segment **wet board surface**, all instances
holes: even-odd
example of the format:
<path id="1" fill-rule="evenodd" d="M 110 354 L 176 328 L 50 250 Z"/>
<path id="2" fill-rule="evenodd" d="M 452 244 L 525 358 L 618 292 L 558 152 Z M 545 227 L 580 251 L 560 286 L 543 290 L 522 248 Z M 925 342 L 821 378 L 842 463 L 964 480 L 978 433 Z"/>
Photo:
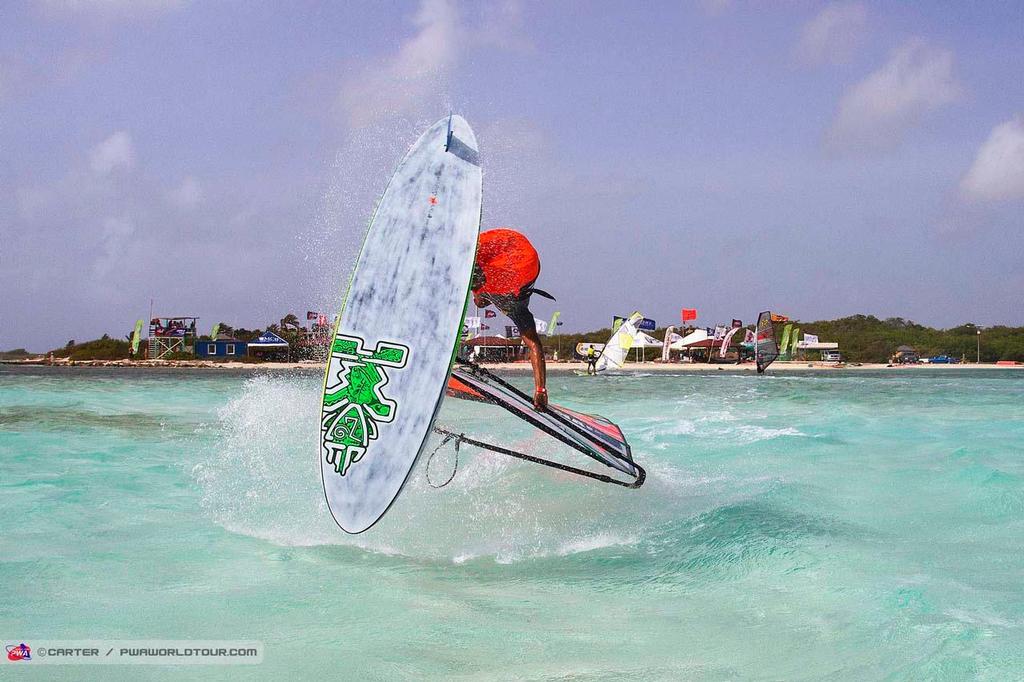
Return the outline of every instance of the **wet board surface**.
<path id="1" fill-rule="evenodd" d="M 435 123 L 417 141 L 399 165 L 377 207 L 363 243 L 333 340 L 325 377 L 319 458 L 325 494 L 334 520 L 347 532 L 360 533 L 375 524 L 398 496 L 427 438 L 444 394 L 453 356 L 461 332 L 479 229 L 482 195 L 482 179 L 475 136 L 465 119 L 453 115 Z"/>

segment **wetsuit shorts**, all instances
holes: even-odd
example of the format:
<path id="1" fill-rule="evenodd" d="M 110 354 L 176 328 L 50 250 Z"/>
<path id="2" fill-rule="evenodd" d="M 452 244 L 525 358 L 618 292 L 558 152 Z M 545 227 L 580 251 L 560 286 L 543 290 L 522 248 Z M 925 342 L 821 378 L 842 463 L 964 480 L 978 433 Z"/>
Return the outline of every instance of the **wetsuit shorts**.
<path id="1" fill-rule="evenodd" d="M 478 296 L 485 302 L 493 305 L 506 316 L 519 328 L 520 334 L 527 332 L 536 332 L 536 325 L 534 317 L 529 308 L 533 282 L 529 282 L 519 294 L 503 294 L 483 293 Z"/>

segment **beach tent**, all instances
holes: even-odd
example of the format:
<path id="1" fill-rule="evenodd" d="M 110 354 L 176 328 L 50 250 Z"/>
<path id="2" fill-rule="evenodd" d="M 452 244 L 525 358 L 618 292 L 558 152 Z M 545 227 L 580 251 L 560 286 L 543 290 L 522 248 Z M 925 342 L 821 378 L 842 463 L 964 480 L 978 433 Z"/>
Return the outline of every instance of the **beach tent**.
<path id="1" fill-rule="evenodd" d="M 673 350 L 681 350 L 694 345 L 708 340 L 709 336 L 705 329 L 698 329 L 671 344 L 670 348 Z"/>
<path id="2" fill-rule="evenodd" d="M 273 332 L 268 330 L 262 333 L 256 341 L 249 342 L 247 348 L 249 355 L 254 355 L 267 354 L 264 357 L 275 355 L 284 352 L 286 359 L 290 359 L 290 345 L 282 338 Z"/>
<path id="3" fill-rule="evenodd" d="M 514 361 L 522 354 L 524 347 L 520 339 L 510 339 L 501 335 L 479 336 L 465 341 L 464 345 L 473 351 L 474 357 L 482 361 Z"/>
<path id="4" fill-rule="evenodd" d="M 663 342 L 656 339 L 647 333 L 640 331 L 634 340 L 634 347 L 643 347 L 641 348 L 654 347 L 660 348 L 663 346 Z"/>
<path id="5" fill-rule="evenodd" d="M 641 353 L 643 349 L 650 348 L 663 348 L 664 344 L 645 332 L 639 331 L 635 334 L 632 348 L 635 350 L 636 361 L 642 361 Z"/>

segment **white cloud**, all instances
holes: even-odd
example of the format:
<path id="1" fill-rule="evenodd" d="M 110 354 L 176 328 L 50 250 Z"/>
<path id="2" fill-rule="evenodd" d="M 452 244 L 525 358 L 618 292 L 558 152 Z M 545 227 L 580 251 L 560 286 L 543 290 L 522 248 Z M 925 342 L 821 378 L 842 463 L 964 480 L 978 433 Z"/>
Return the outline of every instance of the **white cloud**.
<path id="1" fill-rule="evenodd" d="M 894 50 L 888 62 L 861 82 L 848 89 L 840 101 L 838 111 L 826 138 L 827 146 L 834 151 L 883 150 L 892 148 L 899 144 L 907 132 L 917 124 L 924 115 L 957 100 L 961 93 L 961 87 L 953 73 L 953 53 L 948 50 L 933 48 L 921 41 L 915 39 Z"/>
<path id="2" fill-rule="evenodd" d="M 799 57 L 810 64 L 831 63 L 842 63 L 849 59 L 863 38 L 867 17 L 867 11 L 864 5 L 858 2 L 840 2 L 827 5 L 813 18 L 804 25 L 797 51 Z"/>
<path id="3" fill-rule="evenodd" d="M 201 185 L 195 177 L 187 175 L 177 187 L 167 192 L 167 198 L 169 202 L 178 207 L 184 209 L 193 209 L 201 203 L 203 199 L 203 191 Z"/>
<path id="4" fill-rule="evenodd" d="M 464 16 L 455 0 L 421 0 L 416 13 L 410 18 L 416 32 L 398 46 L 397 52 L 387 56 L 353 62 L 336 101 L 349 125 L 359 129 L 386 118 L 416 117 L 432 118 L 451 107 L 448 79 L 463 58 L 474 50 L 489 48 L 525 52 L 533 51 L 533 45 L 523 33 L 525 23 L 521 4 L 517 0 L 468 6 L 471 17 Z"/>
<path id="5" fill-rule="evenodd" d="M 127 242 L 135 230 L 134 223 L 128 217 L 110 217 L 104 220 L 101 241 L 102 250 L 100 255 L 93 264 L 94 273 L 101 278 L 105 277 L 117 264 Z"/>
<path id="6" fill-rule="evenodd" d="M 339 101 L 351 125 L 359 127 L 369 124 L 382 114 L 401 115 L 412 113 L 430 96 L 443 95 L 443 88 L 438 86 L 458 59 L 461 42 L 461 22 L 457 7 L 448 0 L 423 0 L 413 20 L 418 32 L 401 45 L 397 53 L 380 64 L 354 70 L 350 81 L 341 91 Z"/>
<path id="7" fill-rule="evenodd" d="M 961 182 L 961 190 L 967 198 L 982 200 L 1003 200 L 1024 198 L 1024 116 L 1018 116 L 995 127 L 986 141 L 980 148 L 972 165 Z"/>
<path id="8" fill-rule="evenodd" d="M 90 165 L 93 171 L 100 175 L 109 175 L 116 170 L 130 168 L 134 163 L 134 149 L 130 134 L 126 131 L 117 131 L 93 148 L 90 155 Z"/>

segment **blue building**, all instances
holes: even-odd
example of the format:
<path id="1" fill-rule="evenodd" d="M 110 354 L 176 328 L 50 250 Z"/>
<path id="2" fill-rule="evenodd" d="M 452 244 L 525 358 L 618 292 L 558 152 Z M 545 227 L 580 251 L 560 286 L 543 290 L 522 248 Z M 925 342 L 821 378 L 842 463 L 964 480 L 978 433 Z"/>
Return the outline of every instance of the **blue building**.
<path id="1" fill-rule="evenodd" d="M 197 358 L 229 358 L 243 356 L 247 356 L 248 342 L 229 339 L 219 339 L 215 341 L 209 341 L 199 340 L 195 342 L 195 354 Z"/>

